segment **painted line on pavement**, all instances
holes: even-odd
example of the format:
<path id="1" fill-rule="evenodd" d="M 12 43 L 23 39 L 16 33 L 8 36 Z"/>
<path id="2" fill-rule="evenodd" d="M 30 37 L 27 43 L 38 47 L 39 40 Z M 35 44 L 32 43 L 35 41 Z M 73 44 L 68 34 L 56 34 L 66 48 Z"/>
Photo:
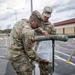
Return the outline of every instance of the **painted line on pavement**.
<path id="1" fill-rule="evenodd" d="M 54 51 L 64 55 L 69 56 L 71 55 L 64 53 L 57 50 Z M 75 58 L 73 55 L 72 58 Z"/>
<path id="2" fill-rule="evenodd" d="M 65 61 L 66 62 L 66 59 L 60 57 L 56 55 L 54 56 L 58 58 L 61 60 Z M 71 62 L 68 62 L 72 65 L 75 66 L 75 64 Z M 65 64 L 66 64 L 67 63 L 65 63 Z"/>
<path id="3" fill-rule="evenodd" d="M 7 38 L 3 38 L 5 37 L 1 38 L 0 39 L 1 40 L 7 40 Z"/>
<path id="4" fill-rule="evenodd" d="M 4 56 L 0 56 L 0 59 L 7 59 L 5 54 Z"/>

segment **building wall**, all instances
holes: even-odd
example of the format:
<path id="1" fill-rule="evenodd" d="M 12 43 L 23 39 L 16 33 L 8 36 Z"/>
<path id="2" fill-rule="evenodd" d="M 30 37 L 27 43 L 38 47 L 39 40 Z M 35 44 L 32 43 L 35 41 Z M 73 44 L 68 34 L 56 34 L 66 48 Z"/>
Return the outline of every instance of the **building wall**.
<path id="1" fill-rule="evenodd" d="M 65 34 L 74 34 L 74 27 L 68 27 L 66 28 L 65 29 Z"/>
<path id="2" fill-rule="evenodd" d="M 69 24 L 57 26 L 55 26 L 56 32 L 58 34 L 75 34 L 75 23 L 71 24 Z"/>
<path id="3" fill-rule="evenodd" d="M 56 28 L 56 33 L 59 34 L 63 34 L 63 28 L 58 28 L 57 30 Z"/>

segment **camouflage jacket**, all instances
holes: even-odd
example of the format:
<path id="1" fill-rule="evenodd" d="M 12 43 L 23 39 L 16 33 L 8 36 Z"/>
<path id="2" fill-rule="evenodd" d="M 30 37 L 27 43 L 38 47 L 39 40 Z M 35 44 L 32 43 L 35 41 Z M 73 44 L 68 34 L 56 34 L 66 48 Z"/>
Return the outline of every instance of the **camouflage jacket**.
<path id="1" fill-rule="evenodd" d="M 40 27 L 36 29 L 35 30 L 35 35 L 42 35 L 42 32 L 40 31 L 45 30 L 50 34 L 56 34 L 56 32 L 53 24 L 47 21 L 48 22 L 44 22 L 43 20 L 41 27 Z"/>
<path id="2" fill-rule="evenodd" d="M 31 40 L 31 36 L 35 35 L 34 34 L 34 33 L 30 25 L 28 20 L 24 19 L 22 19 L 22 20 L 16 23 L 13 28 L 10 34 L 10 36 L 8 40 L 8 52 L 7 57 L 12 60 L 15 60 L 19 58 L 20 56 L 21 58 L 23 54 L 24 55 L 28 58 L 34 60 L 35 60 L 39 57 L 36 57 L 36 55 L 34 51 L 32 50 L 33 44 L 33 42 Z"/>

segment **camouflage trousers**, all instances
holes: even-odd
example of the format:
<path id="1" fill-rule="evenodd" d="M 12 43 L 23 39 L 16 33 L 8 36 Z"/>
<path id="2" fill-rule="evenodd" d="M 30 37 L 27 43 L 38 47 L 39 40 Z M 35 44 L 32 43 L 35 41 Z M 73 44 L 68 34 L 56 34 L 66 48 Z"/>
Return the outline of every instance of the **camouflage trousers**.
<path id="1" fill-rule="evenodd" d="M 48 75 L 53 73 L 52 68 L 52 64 L 49 62 L 45 62 L 47 63 L 40 62 L 39 65 L 40 71 L 40 75 Z"/>
<path id="2" fill-rule="evenodd" d="M 20 58 L 22 59 L 16 59 L 16 61 L 12 60 L 9 60 L 12 66 L 18 75 L 32 75 L 33 65 L 28 61 L 30 60 L 28 60 L 24 57 Z"/>

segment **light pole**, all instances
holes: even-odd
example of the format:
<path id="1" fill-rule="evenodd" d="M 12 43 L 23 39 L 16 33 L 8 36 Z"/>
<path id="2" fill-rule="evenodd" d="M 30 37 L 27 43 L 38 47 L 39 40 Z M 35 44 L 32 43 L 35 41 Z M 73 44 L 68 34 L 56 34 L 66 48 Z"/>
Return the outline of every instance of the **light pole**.
<path id="1" fill-rule="evenodd" d="M 17 10 L 13 10 L 15 11 L 15 19 L 17 23 Z"/>
<path id="2" fill-rule="evenodd" d="M 17 23 L 17 11 L 19 11 L 11 8 L 7 8 L 7 9 L 11 9 L 11 10 L 15 11 L 15 20 Z M 22 8 L 23 10 L 25 9 L 23 8 Z"/>
<path id="3" fill-rule="evenodd" d="M 33 1 L 31 0 L 31 14 L 33 10 Z"/>

